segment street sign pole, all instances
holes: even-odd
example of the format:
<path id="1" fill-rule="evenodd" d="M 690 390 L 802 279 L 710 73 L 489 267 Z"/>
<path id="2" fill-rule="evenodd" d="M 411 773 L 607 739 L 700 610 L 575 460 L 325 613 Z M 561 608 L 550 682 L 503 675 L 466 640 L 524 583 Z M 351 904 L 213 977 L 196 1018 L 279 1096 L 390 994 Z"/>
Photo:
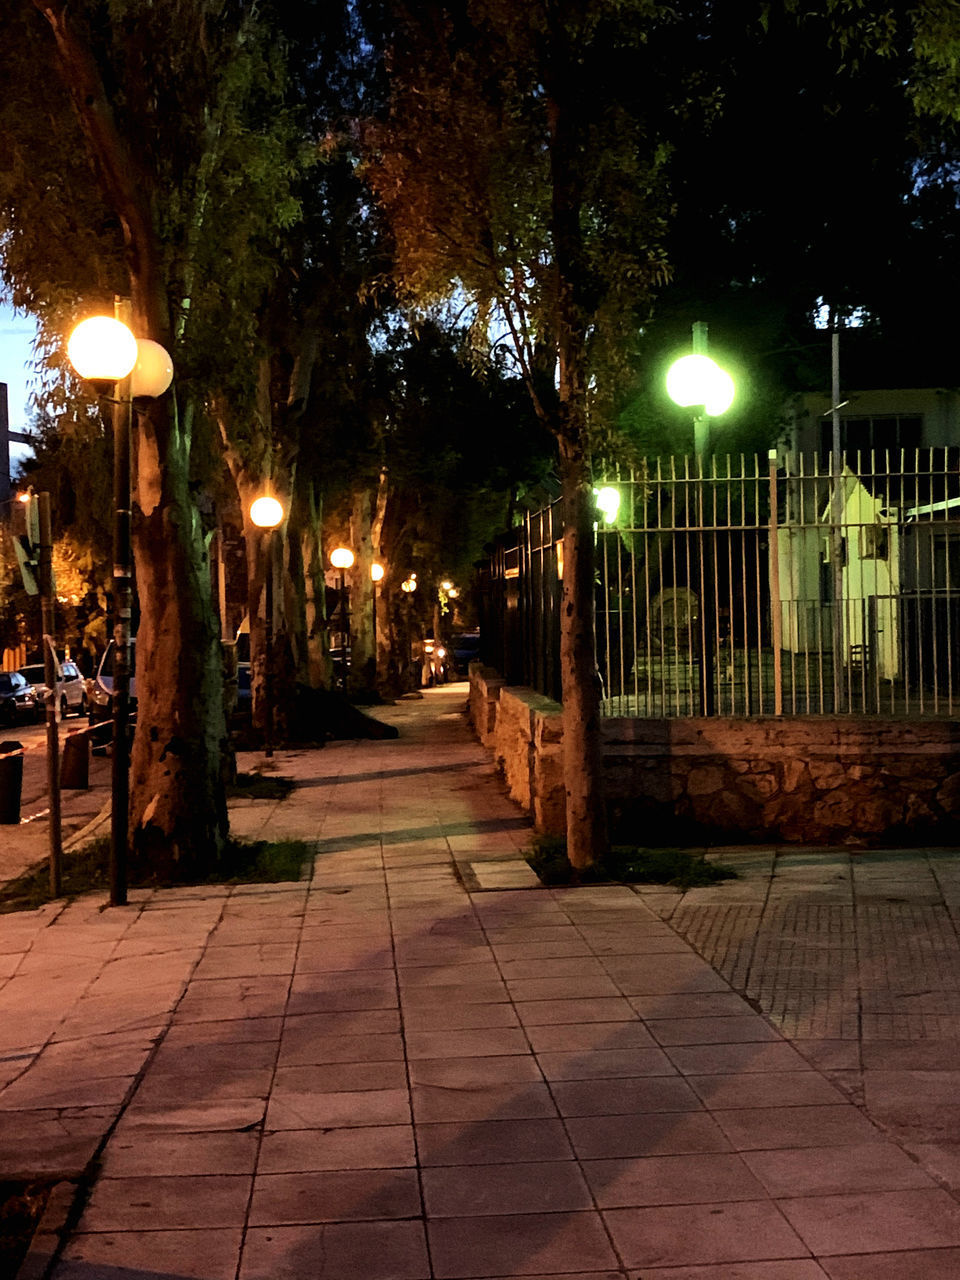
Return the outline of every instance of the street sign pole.
<path id="1" fill-rule="evenodd" d="M 49 827 L 50 841 L 49 867 L 51 897 L 58 898 L 62 891 L 62 830 L 57 713 L 57 688 L 58 666 L 54 644 L 55 629 L 50 494 L 43 492 L 37 495 L 39 558 L 38 564 L 41 608 L 44 667 L 44 678 L 47 689 L 45 700 L 46 746 L 50 817 Z"/>

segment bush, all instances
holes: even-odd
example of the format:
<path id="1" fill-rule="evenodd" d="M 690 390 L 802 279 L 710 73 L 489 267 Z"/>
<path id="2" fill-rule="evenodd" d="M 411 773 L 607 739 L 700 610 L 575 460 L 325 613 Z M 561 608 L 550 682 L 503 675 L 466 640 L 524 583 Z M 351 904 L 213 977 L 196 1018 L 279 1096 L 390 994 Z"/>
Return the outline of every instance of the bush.
<path id="1" fill-rule="evenodd" d="M 683 890 L 736 877 L 734 869 L 706 861 L 705 855 L 677 848 L 650 849 L 632 846 L 614 846 L 598 864 L 579 872 L 568 862 L 565 841 L 560 837 L 541 836 L 536 838 L 527 860 L 543 883 L 549 885 L 604 883 L 652 883 L 669 885 Z"/>

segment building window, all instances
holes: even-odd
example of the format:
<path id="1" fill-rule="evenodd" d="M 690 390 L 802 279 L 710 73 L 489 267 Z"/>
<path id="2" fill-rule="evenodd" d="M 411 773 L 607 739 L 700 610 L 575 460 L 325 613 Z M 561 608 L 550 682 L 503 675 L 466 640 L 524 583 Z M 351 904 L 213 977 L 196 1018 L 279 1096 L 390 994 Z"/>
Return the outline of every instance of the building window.
<path id="1" fill-rule="evenodd" d="M 859 474 L 886 471 L 889 463 L 894 468 L 899 465 L 901 449 L 907 452 L 907 465 L 910 465 L 910 453 L 920 447 L 923 427 L 923 415 L 882 415 L 871 417 L 840 417 L 840 445 L 844 460 L 851 469 Z M 832 422 L 829 416 L 820 421 L 820 457 L 825 469 L 832 454 Z"/>

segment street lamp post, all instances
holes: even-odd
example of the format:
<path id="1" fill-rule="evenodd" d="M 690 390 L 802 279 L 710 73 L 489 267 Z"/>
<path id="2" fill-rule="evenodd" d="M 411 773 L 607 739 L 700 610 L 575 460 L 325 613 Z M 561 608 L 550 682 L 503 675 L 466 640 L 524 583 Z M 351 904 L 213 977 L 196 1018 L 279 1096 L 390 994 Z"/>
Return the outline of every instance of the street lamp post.
<path id="1" fill-rule="evenodd" d="M 698 457 L 705 457 L 709 443 L 709 418 L 724 414 L 733 403 L 735 387 L 731 376 L 707 355 L 707 324 L 698 322 L 693 325 L 693 353 L 679 358 L 669 368 L 666 381 L 667 391 L 673 401 L 681 406 L 695 409 L 694 428 L 695 452 Z"/>
<path id="2" fill-rule="evenodd" d="M 113 528 L 114 646 L 112 716 L 112 810 L 110 864 L 110 906 L 127 904 L 127 860 L 129 813 L 129 773 L 130 755 L 128 737 L 132 589 L 131 498 L 130 468 L 133 401 L 135 397 L 157 398 L 169 388 L 174 374 L 170 356 L 158 342 L 137 339 L 118 317 L 94 316 L 78 324 L 68 340 L 68 358 L 79 376 L 90 383 L 102 398 L 112 394 L 114 455 L 113 478 Z M 116 312 L 125 309 L 118 299 Z"/>
<path id="3" fill-rule="evenodd" d="M 411 572 L 408 577 L 401 582 L 401 589 L 407 598 L 408 604 L 406 611 L 407 657 L 408 670 L 413 664 L 413 642 L 412 605 L 413 598 L 418 586 L 416 572 Z M 417 687 L 419 688 L 421 678 L 417 678 Z"/>
<path id="4" fill-rule="evenodd" d="M 692 354 L 680 358 L 671 365 L 666 380 L 668 395 L 680 406 L 694 409 L 694 451 L 699 461 L 701 482 L 698 486 L 698 521 L 702 538 L 700 608 L 700 690 L 702 715 L 712 715 L 716 709 L 716 691 L 714 685 L 714 648 L 716 644 L 717 592 L 715 543 L 717 530 L 712 530 L 712 539 L 708 537 L 705 521 L 702 481 L 706 470 L 705 460 L 709 445 L 709 419 L 725 413 L 733 403 L 735 387 L 731 376 L 707 355 L 708 332 L 706 323 L 698 322 L 693 325 Z"/>
<path id="5" fill-rule="evenodd" d="M 275 531 L 284 518 L 284 510 L 280 502 L 272 496 L 266 495 L 257 499 L 251 504 L 250 517 L 255 526 L 263 530 L 266 547 L 265 592 L 265 647 L 263 693 L 265 702 L 264 739 L 264 755 L 269 758 L 273 755 L 274 710 L 272 693 L 274 597 L 275 556 Z"/>
<path id="6" fill-rule="evenodd" d="M 371 566 L 372 598 L 373 648 L 374 652 L 374 679 L 378 685 L 379 665 L 378 627 L 377 608 L 377 594 L 379 585 L 385 575 L 384 565 L 375 562 Z"/>
<path id="7" fill-rule="evenodd" d="M 340 681 L 341 691 L 345 693 L 347 686 L 347 647 L 349 640 L 349 619 L 346 600 L 345 571 L 354 564 L 354 554 L 350 549 L 342 546 L 334 549 L 330 555 L 330 563 L 339 571 L 340 663 Z"/>

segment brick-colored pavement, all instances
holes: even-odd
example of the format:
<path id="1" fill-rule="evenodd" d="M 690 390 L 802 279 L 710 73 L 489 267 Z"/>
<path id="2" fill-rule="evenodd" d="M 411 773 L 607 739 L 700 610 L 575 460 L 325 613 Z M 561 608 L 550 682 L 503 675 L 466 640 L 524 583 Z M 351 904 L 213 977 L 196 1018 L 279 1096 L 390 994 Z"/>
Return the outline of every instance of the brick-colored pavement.
<path id="1" fill-rule="evenodd" d="M 960 1275 L 960 1207 L 954 1194 L 957 1042 L 932 1035 L 948 1029 L 956 963 L 943 888 L 951 855 L 930 859 L 940 898 L 911 898 L 913 861 L 857 890 L 861 858 L 740 852 L 743 879 L 682 896 L 615 886 L 542 890 L 520 856 L 531 834 L 460 716 L 462 686 L 379 712 L 402 730 L 398 741 L 332 744 L 320 752 L 277 752 L 275 766 L 301 784 L 285 802 L 246 801 L 231 813 L 238 834 L 308 837 L 318 849 L 309 878 L 297 884 L 137 893 L 130 907 L 105 911 L 92 899 L 0 919 L 0 1176 L 43 1170 L 64 1180 L 26 1271 L 60 1280 L 451 1280 L 474 1277 L 552 1280 L 941 1280 Z M 883 1020 L 921 1017 L 928 1035 L 879 1039 Z M 73 1207 L 62 1242 L 55 1213 Z"/>

